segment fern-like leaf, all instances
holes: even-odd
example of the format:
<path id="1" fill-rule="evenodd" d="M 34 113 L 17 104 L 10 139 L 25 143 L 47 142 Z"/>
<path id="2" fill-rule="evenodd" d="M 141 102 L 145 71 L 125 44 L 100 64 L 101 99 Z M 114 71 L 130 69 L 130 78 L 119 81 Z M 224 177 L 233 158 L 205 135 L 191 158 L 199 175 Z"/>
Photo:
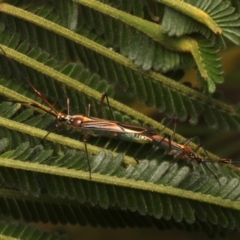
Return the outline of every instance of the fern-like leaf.
<path id="1" fill-rule="evenodd" d="M 87 105 L 91 103 L 91 115 L 111 119 L 111 115 L 107 107 L 103 107 L 99 116 L 98 111 L 102 92 L 108 93 L 115 120 L 143 125 L 153 128 L 161 134 L 166 133 L 172 137 L 172 132 L 166 128 L 162 133 L 163 126 L 113 99 L 115 86 L 119 86 L 129 93 L 136 96 L 147 104 L 155 107 L 169 117 L 177 116 L 182 122 L 189 118 L 189 122 L 196 125 L 201 114 L 211 128 L 226 130 L 239 130 L 239 115 L 232 107 L 174 81 L 162 74 L 188 63 L 197 65 L 203 89 L 206 81 L 211 92 L 216 88 L 215 84 L 223 81 L 221 65 L 217 56 L 219 38 L 201 23 L 196 35 L 187 36 L 191 31 L 183 32 L 181 38 L 174 38 L 164 33 L 154 14 L 161 13 L 158 1 L 154 2 L 155 10 L 147 0 L 138 4 L 136 1 L 105 1 L 103 5 L 100 1 L 86 0 L 71 2 L 63 0 L 56 2 L 38 3 L 28 0 L 24 4 L 20 1 L 13 4 L 0 3 L 0 29 L 1 55 L 0 64 L 1 80 L 0 91 L 4 101 L 0 105 L 0 152 L 0 178 L 1 184 L 0 209 L 4 216 L 9 216 L 13 219 L 21 218 L 28 222 L 37 222 L 66 223 L 107 227 L 147 227 L 154 226 L 164 229 L 174 226 L 195 231 L 201 230 L 209 235 L 221 234 L 225 231 L 239 228 L 239 169 L 232 166 L 213 163 L 186 163 L 183 159 L 172 165 L 174 159 L 160 145 L 152 149 L 151 144 L 127 143 L 104 137 L 90 137 L 87 144 L 87 154 L 81 132 L 71 129 L 61 128 L 45 137 L 54 127 L 56 119 L 27 104 L 23 105 L 17 102 L 41 102 L 27 81 L 31 83 L 55 108 L 63 111 L 66 106 L 66 97 L 70 99 L 70 114 L 86 114 Z M 234 18 L 229 17 L 222 23 L 223 18 L 232 14 L 233 8 L 221 2 L 219 12 L 214 12 L 209 6 L 204 9 L 223 31 L 223 35 L 234 42 L 238 42 L 237 25 L 232 29 Z M 198 24 L 191 19 L 183 28 L 188 29 Z M 184 142 L 184 138 L 176 134 L 174 141 Z M 91 167 L 91 181 L 88 166 L 88 159 Z M 194 150 L 197 146 L 193 144 L 188 144 Z M 216 173 L 217 179 L 212 175 L 209 171 Z M 199 154 L 205 154 L 200 149 Z M 168 14 L 165 7 L 164 14 Z M 179 19 L 185 18 L 179 15 Z"/>

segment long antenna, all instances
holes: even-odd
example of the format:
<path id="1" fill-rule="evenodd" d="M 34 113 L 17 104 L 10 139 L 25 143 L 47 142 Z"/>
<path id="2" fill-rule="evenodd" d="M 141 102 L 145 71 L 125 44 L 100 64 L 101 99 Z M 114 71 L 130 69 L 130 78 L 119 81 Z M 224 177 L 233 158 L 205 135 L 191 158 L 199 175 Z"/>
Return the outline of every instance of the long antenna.
<path id="1" fill-rule="evenodd" d="M 41 98 L 43 102 L 47 104 L 50 108 L 50 110 L 47 110 L 39 105 L 39 104 L 33 102 L 17 101 L 10 101 L 12 102 L 16 102 L 29 105 L 42 110 L 46 113 L 48 113 L 56 117 L 58 121 L 69 121 L 70 107 L 70 103 L 68 98 L 67 103 L 67 114 L 69 115 L 66 115 L 56 110 L 52 104 L 43 96 L 41 92 L 38 91 L 24 75 L 18 68 L 15 63 L 11 58 L 9 58 L 7 54 L 4 50 L 0 44 L 0 49 L 4 54 L 6 58 L 7 58 L 14 68 L 25 80 L 30 86 L 32 89 L 37 95 L 37 96 Z M 87 139 L 85 135 L 84 137 L 84 145 L 87 157 L 87 161 L 89 172 L 90 180 L 91 178 L 91 168 L 88 153 L 87 146 L 87 142 L 86 144 Z M 46 134 L 46 136 L 41 140 L 43 140 L 53 131 L 51 131 Z M 11 100 L 7 100 L 5 101 L 9 101 Z"/>
<path id="2" fill-rule="evenodd" d="M 22 76 L 23 78 L 29 85 L 32 89 L 42 100 L 44 102 L 50 107 L 51 111 L 54 111 L 56 115 L 57 113 L 58 115 L 58 112 L 51 103 L 48 102 L 46 98 L 44 98 L 42 94 L 36 89 L 26 77 L 19 69 L 16 65 L 14 61 L 10 58 L 9 58 L 7 54 L 4 50 L 0 44 L 0 48 L 3 53 L 4 53 L 5 57 L 7 57 L 8 61 L 11 62 L 11 63 L 14 68 L 18 73 L 18 74 Z M 40 108 L 39 106 L 40 105 L 34 107 Z M 23 102 L 21 103 L 25 103 L 27 102 Z M 33 106 L 35 105 L 30 104 Z M 48 112 L 48 113 L 52 114 L 49 112 Z"/>

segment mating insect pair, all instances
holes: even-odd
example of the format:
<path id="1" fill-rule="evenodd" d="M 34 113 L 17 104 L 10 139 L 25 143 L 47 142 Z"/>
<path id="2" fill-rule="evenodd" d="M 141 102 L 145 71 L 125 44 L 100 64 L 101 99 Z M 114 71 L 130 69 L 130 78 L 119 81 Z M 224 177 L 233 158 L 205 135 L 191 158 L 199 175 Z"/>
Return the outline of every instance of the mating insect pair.
<path id="1" fill-rule="evenodd" d="M 148 143 L 153 144 L 153 148 L 158 147 L 163 147 L 167 149 L 169 154 L 173 154 L 176 160 L 181 159 L 186 159 L 190 161 L 195 161 L 199 163 L 203 163 L 207 162 L 212 161 L 210 158 L 206 159 L 203 158 L 196 153 L 198 149 L 192 150 L 187 144 L 191 141 L 189 141 L 182 145 L 175 142 L 173 140 L 174 137 L 163 137 L 152 130 L 141 126 L 133 125 L 133 124 L 107 120 L 106 119 L 96 118 L 90 116 L 90 107 L 88 107 L 87 116 L 81 114 L 75 115 L 70 115 L 69 106 L 69 99 L 67 102 L 67 114 L 57 111 L 52 104 L 48 102 L 46 98 L 41 94 L 19 70 L 13 61 L 9 59 L 18 72 L 20 73 L 29 85 L 42 101 L 51 109 L 47 110 L 38 104 L 33 102 L 19 102 L 25 104 L 30 105 L 56 117 L 58 122 L 57 127 L 62 125 L 66 125 L 80 131 L 84 136 L 84 141 L 85 149 L 87 156 L 89 172 L 91 179 L 91 170 L 86 143 L 89 136 L 103 136 L 111 138 L 116 138 L 125 141 L 136 142 L 142 144 L 146 144 Z M 106 99 L 113 119 L 113 115 L 109 103 L 107 95 L 103 95 L 103 97 L 101 100 L 101 105 L 106 97 Z M 217 159 L 216 162 L 221 163 L 231 163 L 231 159 Z M 217 176 L 211 169 L 207 167 L 207 168 L 216 179 L 218 180 Z M 8 58 L 4 50 L 0 47 L 3 54 Z M 46 138 L 49 133 L 44 137 Z"/>

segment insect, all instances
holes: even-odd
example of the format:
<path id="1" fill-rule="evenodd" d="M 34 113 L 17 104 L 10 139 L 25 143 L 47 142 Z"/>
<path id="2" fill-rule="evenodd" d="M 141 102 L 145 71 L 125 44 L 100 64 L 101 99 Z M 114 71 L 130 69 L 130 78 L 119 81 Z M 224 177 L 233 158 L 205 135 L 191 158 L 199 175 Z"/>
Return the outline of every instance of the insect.
<path id="1" fill-rule="evenodd" d="M 185 160 L 189 162 L 195 161 L 199 164 L 205 164 L 206 169 L 211 173 L 220 185 L 221 185 L 217 175 L 210 169 L 206 163 L 209 162 L 214 162 L 222 164 L 230 164 L 238 162 L 240 162 L 240 160 L 233 160 L 229 158 L 211 159 L 208 155 L 206 151 L 204 150 L 207 157 L 208 158 L 205 158 L 197 154 L 197 152 L 200 148 L 199 144 L 195 150 L 194 150 L 188 146 L 187 146 L 192 140 L 192 138 L 187 140 L 184 144 L 179 144 L 173 141 L 168 137 L 163 137 L 159 135 L 152 135 L 151 137 L 154 144 L 156 145 L 156 144 L 160 145 L 166 149 L 170 155 L 173 155 L 175 160 L 171 163 L 169 167 L 164 174 L 166 174 L 175 163 L 180 159 Z"/>
<path id="2" fill-rule="evenodd" d="M 169 167 L 166 172 L 175 164 L 177 160 L 181 159 L 190 162 L 194 161 L 198 163 L 199 164 L 204 164 L 207 169 L 214 177 L 221 186 L 221 184 L 219 181 L 218 176 L 210 169 L 206 163 L 209 162 L 216 162 L 222 164 L 230 164 L 233 162 L 240 162 L 240 160 L 233 160 L 228 158 L 212 159 L 208 156 L 207 152 L 204 150 L 207 157 L 206 159 L 198 154 L 197 153 L 200 148 L 201 145 L 198 145 L 194 150 L 187 145 L 192 141 L 192 139 L 188 139 L 184 144 L 180 144 L 173 141 L 175 135 L 176 129 L 176 118 L 172 118 L 168 123 L 162 130 L 162 131 L 173 121 L 171 120 L 175 120 L 175 122 L 172 136 L 166 136 L 164 137 L 159 134 L 158 134 L 153 130 L 145 128 L 145 130 L 143 129 L 140 133 L 139 131 L 139 135 L 135 141 L 140 143 L 140 136 L 142 140 L 143 139 L 144 139 L 142 143 L 151 143 L 154 147 L 149 151 L 151 151 L 158 146 L 165 148 L 168 152 L 168 154 L 173 155 L 175 160 Z M 131 128 L 134 126 L 130 124 L 126 125 L 130 128 Z M 129 140 L 133 138 L 132 137 L 131 134 Z M 144 156 L 146 157 L 150 152 L 149 152 Z M 109 107 L 110 107 L 109 103 L 108 103 Z"/>
<path id="3" fill-rule="evenodd" d="M 49 108 L 49 109 L 44 108 L 40 105 L 34 102 L 30 102 L 18 101 L 18 103 L 29 105 L 35 108 L 40 109 L 46 113 L 52 115 L 56 118 L 57 122 L 57 128 L 63 125 L 68 126 L 77 130 L 81 132 L 84 136 L 83 140 L 87 157 L 89 173 L 91 179 L 91 169 L 88 155 L 87 146 L 87 140 L 89 136 L 103 136 L 111 138 L 116 138 L 125 141 L 135 142 L 143 144 L 152 142 L 148 136 L 151 131 L 147 128 L 131 124 L 114 121 L 107 120 L 90 116 L 90 104 L 88 107 L 87 115 L 80 114 L 74 115 L 70 115 L 70 102 L 67 98 L 67 114 L 57 111 L 55 107 L 42 95 L 22 73 L 17 67 L 13 61 L 9 58 L 1 46 L 0 48 L 1 50 L 11 63 L 19 74 L 23 77 L 28 84 L 36 94 Z M 109 107 L 110 107 L 107 95 L 103 95 L 101 102 L 103 102 L 105 97 L 106 97 Z M 48 132 L 44 139 L 51 133 Z M 110 109 L 111 114 L 113 118 L 111 107 Z"/>
<path id="4" fill-rule="evenodd" d="M 43 96 L 19 70 L 13 61 L 11 61 L 14 67 L 23 77 L 36 94 L 49 108 L 48 110 L 42 107 L 38 104 L 33 102 L 19 102 L 25 104 L 30 105 L 52 115 L 57 119 L 57 123 L 56 127 L 59 127 L 63 125 L 68 126 L 77 130 L 81 132 L 84 136 L 83 140 L 87 157 L 89 174 L 91 179 L 91 168 L 88 155 L 87 144 L 87 140 L 89 136 L 102 136 L 119 139 L 125 141 L 134 142 L 142 144 L 146 144 L 149 143 L 154 145 L 154 147 L 161 146 L 168 149 L 168 153 L 173 155 L 176 160 L 181 159 L 186 159 L 190 161 L 195 161 L 199 163 L 202 163 L 210 161 L 210 159 L 205 159 L 200 156 L 196 153 L 198 149 L 192 150 L 187 144 L 191 141 L 189 141 L 182 145 L 175 142 L 169 138 L 163 137 L 152 129 L 132 124 L 92 117 L 90 115 L 90 105 L 88 105 L 88 110 L 86 115 L 80 114 L 74 115 L 70 115 L 70 102 L 67 98 L 67 114 L 57 111 L 53 105 Z M 113 116 L 108 99 L 106 94 L 101 98 L 101 103 L 106 99 L 113 119 Z M 222 163 L 231 163 L 231 159 L 218 159 L 217 162 Z M 216 175 L 211 169 L 207 167 L 214 176 L 217 179 Z M 4 50 L 0 47 L 5 56 L 8 57 Z M 175 130 L 175 126 L 172 139 L 174 139 Z M 44 139 L 48 136 L 49 132 L 44 138 Z M 7 59 L 11 60 L 10 58 Z"/>
<path id="5" fill-rule="evenodd" d="M 179 159 L 186 160 L 187 162 L 191 162 L 195 161 L 199 164 L 205 164 L 206 169 L 211 173 L 220 185 L 222 184 L 219 181 L 218 176 L 210 169 L 206 163 L 209 162 L 213 163 L 214 162 L 222 164 L 230 164 L 238 162 L 240 162 L 240 160 L 233 160 L 229 158 L 227 158 L 211 159 L 206 151 L 203 149 L 207 158 L 202 157 L 198 154 L 197 153 L 201 146 L 202 145 L 198 145 L 194 150 L 187 145 L 194 139 L 191 138 L 187 140 L 184 144 L 180 144 L 173 141 L 175 135 L 176 129 L 176 118 L 173 118 L 165 127 L 174 119 L 175 119 L 174 127 L 172 136 L 166 136 L 164 137 L 158 134 L 157 134 L 150 132 L 145 132 L 144 134 L 148 136 L 149 142 L 151 142 L 155 149 L 158 145 L 159 146 L 167 150 L 168 155 L 173 155 L 175 160 L 171 163 L 169 167 L 164 174 L 165 175 L 170 169 Z M 148 151 L 147 156 L 149 153 Z"/>

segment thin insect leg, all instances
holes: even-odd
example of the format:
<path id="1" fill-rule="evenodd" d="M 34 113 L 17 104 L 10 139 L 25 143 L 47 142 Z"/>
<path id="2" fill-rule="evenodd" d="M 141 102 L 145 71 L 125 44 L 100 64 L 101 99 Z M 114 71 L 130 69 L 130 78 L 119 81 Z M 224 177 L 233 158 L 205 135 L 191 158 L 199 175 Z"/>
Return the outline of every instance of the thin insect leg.
<path id="1" fill-rule="evenodd" d="M 171 137 L 168 135 L 165 137 L 163 138 L 166 138 L 167 136 L 169 143 L 169 152 L 172 148 L 172 140 L 175 138 L 176 126 L 177 117 L 173 117 L 164 127 L 160 132 L 160 133 L 164 131 L 169 124 L 174 120 L 174 124 L 173 133 Z"/>
<path id="2" fill-rule="evenodd" d="M 211 161 L 212 162 L 214 161 L 212 160 L 211 159 L 209 155 L 205 149 L 203 147 L 203 150 L 205 154 L 207 157 L 207 159 L 211 160 L 209 162 Z M 208 161 L 203 161 L 206 162 Z"/>
<path id="3" fill-rule="evenodd" d="M 135 152 L 133 157 L 138 164 L 139 162 L 139 160 L 144 159 L 147 157 L 152 150 L 152 149 L 148 151 L 145 155 L 146 156 L 144 156 L 140 159 L 139 159 L 136 157 L 140 151 L 141 151 L 144 146 L 144 144 L 142 144 L 141 147 L 140 146 L 136 152 Z"/>
<path id="4" fill-rule="evenodd" d="M 174 121 L 174 126 L 173 133 L 171 139 L 173 140 L 175 137 L 176 128 L 176 124 L 177 118 L 176 117 L 172 118 L 176 121 Z"/>
<path id="5" fill-rule="evenodd" d="M 209 172 L 214 176 L 216 180 L 219 184 L 221 186 L 222 185 L 219 180 L 218 176 L 209 168 L 210 167 L 206 165 L 208 164 L 205 164 L 206 170 L 207 168 Z"/>
<path id="6" fill-rule="evenodd" d="M 92 104 L 88 104 L 87 111 L 87 117 L 90 117 L 91 105 Z"/>
<path id="7" fill-rule="evenodd" d="M 182 152 L 177 155 L 177 156 L 171 163 L 162 176 L 163 178 L 176 163 L 177 165 L 178 160 L 181 159 L 181 158 L 184 154 L 184 152 Z"/>
<path id="8" fill-rule="evenodd" d="M 197 152 L 200 148 L 201 147 L 203 146 L 200 144 L 195 148 L 194 152 L 197 154 Z M 202 148 L 204 152 L 208 159 L 210 159 L 210 158 L 207 152 L 204 148 Z"/>
<path id="9" fill-rule="evenodd" d="M 194 152 L 197 153 L 197 152 L 200 148 L 201 147 L 203 146 L 200 144 L 194 149 Z M 207 151 L 206 153 L 205 149 L 203 149 L 207 156 L 208 156 Z"/>
<path id="10" fill-rule="evenodd" d="M 169 150 L 168 151 L 170 152 L 172 148 L 172 139 L 168 134 L 167 136 L 169 143 Z"/>
<path id="11" fill-rule="evenodd" d="M 139 164 L 139 159 L 137 159 L 136 155 L 137 155 L 142 148 L 144 146 L 142 146 L 137 150 L 138 151 L 134 153 L 135 156 L 133 156 L 134 160 Z M 143 160 L 145 158 L 144 156 Z"/>
<path id="12" fill-rule="evenodd" d="M 157 142 L 144 156 L 142 159 L 144 159 L 152 152 L 159 146 L 160 146 L 163 141 L 168 137 L 167 136 L 163 137 L 160 141 L 158 141 L 154 139 L 153 141 Z M 136 152 L 138 153 L 140 149 Z M 136 158 L 135 160 L 137 161 Z"/>
<path id="13" fill-rule="evenodd" d="M 70 100 L 71 99 L 67 98 L 67 115 L 70 115 Z"/>
<path id="14" fill-rule="evenodd" d="M 91 169 L 89 156 L 87 146 L 87 140 L 88 140 L 90 135 L 86 133 L 87 134 L 84 134 L 83 142 L 84 144 L 86 154 L 87 158 L 87 161 L 89 173 L 90 181 L 91 179 Z M 67 100 L 67 114 L 70 115 L 70 101 L 68 97 Z M 90 115 L 91 104 L 88 104 L 87 113 L 87 117 L 91 116 Z"/>
<path id="15" fill-rule="evenodd" d="M 197 151 L 200 149 L 201 145 L 200 143 L 195 149 L 194 152 L 194 157 L 190 157 L 191 162 L 195 160 L 196 160 L 198 164 L 203 164 L 205 162 L 205 165 L 204 165 L 209 172 L 213 175 L 217 182 L 221 185 L 221 184 L 218 177 L 210 168 L 206 163 L 207 161 L 204 161 L 204 159 L 198 155 L 197 156 Z M 183 145 L 186 146 L 187 146 L 188 143 L 191 143 L 189 142 L 193 140 L 191 139 L 190 139 Z M 203 149 L 206 155 L 209 157 L 209 156 L 205 149 Z M 217 169 L 215 165 L 213 166 Z"/>
<path id="16" fill-rule="evenodd" d="M 97 116 L 99 117 L 104 101 L 104 99 L 106 99 L 107 105 L 109 109 L 112 120 L 115 120 L 112 109 L 110 105 L 109 100 L 107 93 L 103 93 L 101 97 L 100 105 L 98 111 Z M 123 144 L 127 149 L 127 147 L 126 143 L 121 140 L 120 143 L 121 144 Z M 139 162 L 137 158 L 133 156 L 133 157 L 138 164 Z"/>
<path id="17" fill-rule="evenodd" d="M 169 144 L 169 150 L 171 150 L 171 139 L 169 135 L 168 136 L 164 136 L 160 141 L 156 140 L 157 139 L 156 137 L 151 140 L 153 140 L 152 143 L 156 143 L 145 155 L 143 158 L 143 159 L 145 158 L 159 146 L 160 146 L 162 142 L 164 142 L 167 137 L 169 141 L 168 140 Z M 174 132 L 172 136 L 174 136 L 176 127 L 176 117 L 175 117 L 171 119 L 164 127 L 160 132 L 161 133 L 173 120 L 174 118 L 175 122 L 174 127 Z M 134 157 L 137 162 L 139 161 Z M 140 149 L 136 152 L 138 153 Z M 149 137 L 151 138 L 151 134 Z"/>
<path id="18" fill-rule="evenodd" d="M 112 109 L 110 105 L 109 100 L 107 93 L 103 93 L 101 97 L 100 104 L 97 115 L 99 118 L 99 115 L 101 111 L 103 104 L 105 97 L 107 102 L 107 103 L 110 113 L 112 120 L 115 120 Z"/>
<path id="19" fill-rule="evenodd" d="M 89 172 L 90 181 L 91 179 L 91 170 L 90 161 L 87 148 L 87 140 L 89 139 L 90 135 L 86 133 L 84 136 L 83 142 L 84 142 L 85 149 L 87 157 L 87 160 Z M 87 117 L 90 117 L 91 105 L 92 104 L 88 104 L 87 111 Z"/>
<path id="20" fill-rule="evenodd" d="M 216 174 L 211 170 L 209 166 L 207 166 L 207 162 L 209 161 L 204 161 L 204 160 L 201 162 L 202 164 L 205 163 L 204 167 L 205 165 L 206 167 L 210 173 L 212 173 L 219 183 L 220 183 Z M 203 146 L 200 144 L 195 148 L 194 152 L 197 153 L 197 152 L 200 148 L 201 147 Z M 210 158 L 207 152 L 204 148 L 202 148 L 204 152 L 208 159 L 210 159 Z M 215 165 L 214 165 L 212 160 L 208 162 L 211 162 L 216 170 L 218 170 Z"/>
<path id="21" fill-rule="evenodd" d="M 83 140 L 86 154 L 87 158 L 87 161 L 89 173 L 90 181 L 91 179 L 91 169 L 89 156 L 87 146 L 87 142 L 89 135 L 87 134 L 85 134 Z"/>
<path id="22" fill-rule="evenodd" d="M 192 143 L 193 138 L 188 138 L 190 139 L 187 139 L 183 145 L 183 146 L 187 146 L 191 141 Z M 198 150 L 198 146 L 195 150 L 196 152 Z"/>
<path id="23" fill-rule="evenodd" d="M 44 116 L 46 114 L 50 114 L 54 116 L 55 118 L 56 116 L 52 111 L 52 109 L 48 110 L 47 110 L 43 108 L 39 105 L 36 103 L 29 102 L 17 101 L 12 101 L 10 102 L 15 102 L 28 105 L 32 106 L 36 108 L 40 109 L 45 112 Z M 49 134 L 53 132 L 56 128 L 55 126 L 54 128 L 53 128 L 41 139 L 40 143 L 41 143 L 46 139 Z M 11 101 L 9 100 L 3 100 L 6 101 Z"/>
<path id="24" fill-rule="evenodd" d="M 163 176 L 167 174 L 167 173 L 173 166 L 174 165 L 176 164 L 179 159 L 181 159 L 184 154 L 184 150 L 181 151 L 183 152 L 181 152 L 176 155 L 175 154 L 175 158 L 166 170 L 164 174 L 163 175 Z M 171 138 L 172 137 L 168 136 L 169 146 L 170 150 L 169 148 L 170 151 L 172 147 L 171 144 Z"/>
<path id="25" fill-rule="evenodd" d="M 207 164 L 208 161 L 204 161 L 204 159 L 202 163 L 203 163 L 205 167 L 206 165 L 206 167 L 214 176 L 221 186 L 221 183 L 220 183 L 217 175 L 211 170 Z M 208 159 L 211 159 L 208 154 L 206 150 L 203 148 L 203 150 L 206 155 Z M 218 170 L 213 161 L 212 160 L 210 161 L 216 170 L 217 172 Z"/>
<path id="26" fill-rule="evenodd" d="M 175 135 L 176 127 L 176 123 L 177 117 L 174 117 L 171 119 L 170 120 L 160 131 L 159 134 L 161 134 L 170 124 L 173 120 L 175 121 L 174 126 L 173 133 L 171 139 L 174 139 Z"/>
<path id="27" fill-rule="evenodd" d="M 205 163 L 205 165 L 204 165 L 209 172 L 213 175 L 217 182 L 221 185 L 221 184 L 218 177 L 210 168 L 207 164 L 208 163 L 201 158 L 201 162 L 197 161 L 200 165 L 201 164 Z M 201 145 L 200 143 L 195 149 L 194 152 L 196 156 L 198 150 L 200 149 Z M 206 150 L 203 148 L 203 150 L 208 158 L 210 159 L 210 158 Z M 193 139 L 189 139 L 187 142 L 186 144 L 185 142 L 185 146 L 191 141 L 188 141 Z M 217 169 L 216 166 L 213 164 L 213 165 L 217 171 Z M 194 159 L 193 157 L 191 161 L 195 160 Z M 213 163 L 212 160 L 211 162 Z"/>
<path id="28" fill-rule="evenodd" d="M 55 126 L 56 127 L 51 127 L 53 128 L 49 131 L 48 132 L 41 140 L 40 143 L 42 144 L 44 140 L 48 137 L 49 134 L 54 132 L 55 131 L 57 127 Z"/>

